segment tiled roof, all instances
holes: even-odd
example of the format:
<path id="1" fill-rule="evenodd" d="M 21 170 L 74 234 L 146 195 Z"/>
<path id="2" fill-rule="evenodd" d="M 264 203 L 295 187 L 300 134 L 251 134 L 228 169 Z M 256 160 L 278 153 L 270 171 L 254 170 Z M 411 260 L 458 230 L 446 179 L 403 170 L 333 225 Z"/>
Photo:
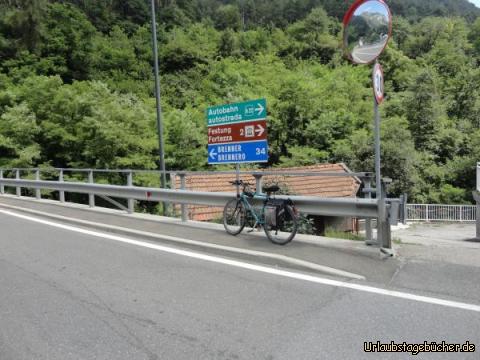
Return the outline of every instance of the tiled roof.
<path id="1" fill-rule="evenodd" d="M 314 176 L 315 177 L 297 176 L 269 175 L 263 177 L 263 184 L 277 183 L 286 186 L 289 194 L 296 195 L 316 196 L 323 197 L 355 197 L 360 187 L 361 181 L 354 177 Z M 186 178 L 186 190 L 213 192 L 235 192 L 235 187 L 228 183 L 235 180 L 235 174 L 213 174 L 211 175 L 188 175 Z M 322 164 L 310 166 L 287 168 L 275 168 L 264 170 L 270 172 L 291 172 L 295 173 L 316 172 L 332 172 L 347 173 L 352 172 L 343 164 Z M 194 205 L 196 206 L 189 206 L 189 218 L 198 221 L 209 221 L 221 218 L 223 208 L 211 207 Z M 251 175 L 242 175 L 239 179 L 255 184 L 255 178 Z M 176 189 L 180 188 L 180 179 L 177 178 L 176 185 Z"/>

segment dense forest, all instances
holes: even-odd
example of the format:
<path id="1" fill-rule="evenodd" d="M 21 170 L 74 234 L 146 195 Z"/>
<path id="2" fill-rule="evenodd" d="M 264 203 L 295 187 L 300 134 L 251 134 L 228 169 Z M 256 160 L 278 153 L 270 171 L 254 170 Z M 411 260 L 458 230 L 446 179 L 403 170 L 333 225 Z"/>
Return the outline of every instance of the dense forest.
<path id="1" fill-rule="evenodd" d="M 270 166 L 304 165 L 327 162 L 344 162 L 357 171 L 373 171 L 373 104 L 370 66 L 354 66 L 343 57 L 341 17 L 352 1 L 336 0 L 159 0 L 157 13 L 163 111 L 165 127 L 167 169 L 213 169 L 207 165 L 205 108 L 212 105 L 262 97 L 267 98 L 269 115 Z M 0 167 L 34 167 L 38 166 L 157 169 L 158 148 L 153 80 L 149 0 L 0 0 Z M 393 38 L 380 60 L 385 70 L 387 101 L 382 106 L 383 174 L 395 180 L 390 188 L 392 195 L 407 192 L 413 202 L 458 203 L 470 201 L 475 179 L 475 165 L 480 156 L 480 10 L 465 0 L 389 0 L 394 19 Z"/>

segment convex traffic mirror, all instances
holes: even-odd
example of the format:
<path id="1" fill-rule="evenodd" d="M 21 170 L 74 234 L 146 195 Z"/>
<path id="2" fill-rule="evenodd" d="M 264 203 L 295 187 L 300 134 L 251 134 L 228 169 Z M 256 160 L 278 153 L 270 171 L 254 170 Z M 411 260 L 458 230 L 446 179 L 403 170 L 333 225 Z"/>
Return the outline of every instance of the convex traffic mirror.
<path id="1" fill-rule="evenodd" d="M 391 35 L 392 23 L 392 18 L 388 5 L 382 0 L 357 0 L 348 11 L 344 19 L 344 43 L 345 51 L 352 61 L 358 64 L 367 64 L 372 62 L 379 57 L 385 48 Z"/>

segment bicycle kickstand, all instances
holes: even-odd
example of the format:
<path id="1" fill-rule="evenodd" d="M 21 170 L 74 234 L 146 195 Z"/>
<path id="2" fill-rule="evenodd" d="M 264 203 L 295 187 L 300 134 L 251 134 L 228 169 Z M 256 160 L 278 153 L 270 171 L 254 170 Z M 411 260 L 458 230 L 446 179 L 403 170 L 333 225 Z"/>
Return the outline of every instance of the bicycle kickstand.
<path id="1" fill-rule="evenodd" d="M 256 230 L 258 225 L 258 221 L 256 221 L 251 230 L 247 231 L 247 233 L 251 233 Z"/>

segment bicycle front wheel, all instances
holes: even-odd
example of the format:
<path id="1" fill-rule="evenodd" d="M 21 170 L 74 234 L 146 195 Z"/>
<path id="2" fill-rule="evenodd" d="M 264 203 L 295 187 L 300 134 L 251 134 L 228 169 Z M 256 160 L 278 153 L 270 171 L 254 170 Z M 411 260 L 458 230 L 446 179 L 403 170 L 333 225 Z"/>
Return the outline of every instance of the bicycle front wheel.
<path id="1" fill-rule="evenodd" d="M 278 216 L 275 226 L 267 224 L 264 225 L 264 230 L 269 240 L 273 243 L 279 245 L 284 245 L 292 241 L 296 234 L 298 229 L 298 225 L 297 218 L 293 209 L 290 205 L 286 205 L 282 211 Z"/>
<path id="2" fill-rule="evenodd" d="M 230 234 L 235 236 L 241 233 L 245 226 L 246 220 L 246 210 L 242 202 L 236 199 L 231 199 L 225 206 L 223 214 L 223 223 L 226 231 Z"/>

